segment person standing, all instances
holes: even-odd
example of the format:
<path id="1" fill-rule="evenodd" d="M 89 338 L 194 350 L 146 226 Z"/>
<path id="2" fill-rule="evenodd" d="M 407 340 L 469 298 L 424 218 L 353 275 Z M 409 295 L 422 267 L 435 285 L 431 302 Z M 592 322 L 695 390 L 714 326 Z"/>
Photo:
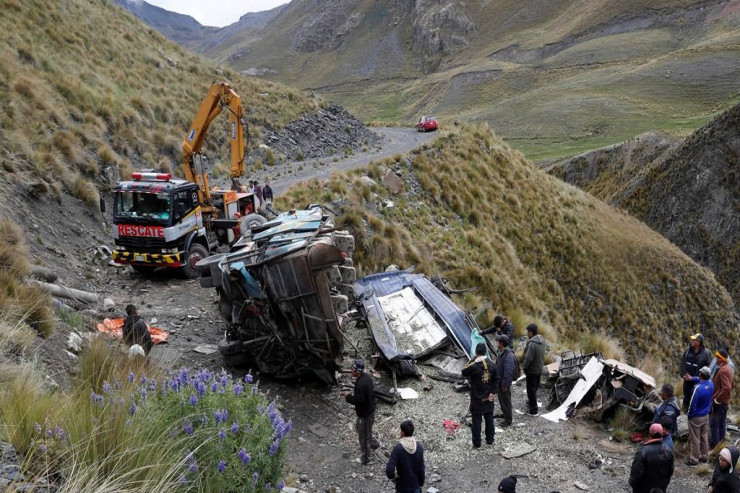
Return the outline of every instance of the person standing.
<path id="1" fill-rule="evenodd" d="M 269 180 L 266 180 L 265 186 L 264 186 L 262 191 L 263 197 L 266 203 L 271 204 L 273 201 L 273 192 L 269 184 Z"/>
<path id="2" fill-rule="evenodd" d="M 674 471 L 674 456 L 663 444 L 663 427 L 657 423 L 652 423 L 649 431 L 650 437 L 637 451 L 632 463 L 629 481 L 633 493 L 650 493 L 654 488 L 658 488 L 662 491 L 666 491 Z"/>
<path id="3" fill-rule="evenodd" d="M 372 432 L 375 418 L 376 404 L 376 399 L 374 391 L 374 386 L 371 378 L 368 374 L 364 372 L 364 363 L 362 359 L 358 359 L 351 365 L 351 374 L 356 380 L 353 394 L 347 391 L 343 392 L 346 401 L 355 407 L 356 417 L 356 428 L 361 454 L 361 464 L 366 465 L 370 463 L 371 449 L 377 449 L 380 443 L 373 437 Z"/>
<path id="4" fill-rule="evenodd" d="M 716 362 L 718 369 L 713 380 L 713 389 L 710 419 L 711 438 L 709 445 L 712 449 L 721 442 L 725 440 L 727 420 L 727 414 L 731 396 L 731 392 L 734 384 L 733 379 L 734 373 L 728 363 L 729 356 L 726 350 L 722 349 L 716 353 Z"/>
<path id="5" fill-rule="evenodd" d="M 495 333 L 498 335 L 502 334 L 508 336 L 508 342 L 507 346 L 513 348 L 515 333 L 514 335 L 515 330 L 513 324 L 506 318 L 498 314 L 494 319 L 492 327 L 486 329 L 481 332 L 481 335 L 485 335 Z"/>
<path id="6" fill-rule="evenodd" d="M 688 414 L 690 449 L 690 457 L 685 461 L 685 465 L 692 467 L 698 465 L 699 462 L 706 462 L 709 450 L 708 437 L 708 424 L 714 388 L 712 383 L 709 379 L 710 369 L 707 366 L 700 368 L 698 377 L 691 377 L 687 372 L 684 376 L 684 379 L 693 379 L 693 393 L 690 400 Z"/>
<path id="7" fill-rule="evenodd" d="M 153 342 L 146 323 L 139 315 L 138 311 L 135 305 L 129 304 L 126 308 L 127 317 L 125 318 L 122 330 L 123 341 L 130 347 L 136 344 L 140 345 L 147 356 L 153 347 Z"/>
<path id="8" fill-rule="evenodd" d="M 499 355 L 496 364 L 496 372 L 499 377 L 498 397 L 501 409 L 501 414 L 504 420 L 500 427 L 509 427 L 512 423 L 512 410 L 511 389 L 516 363 L 516 357 L 510 347 L 508 347 L 508 336 L 501 334 L 495 337 L 498 345 Z"/>
<path id="9" fill-rule="evenodd" d="M 674 395 L 673 385 L 669 384 L 664 384 L 661 389 L 660 395 L 663 402 L 661 405 L 656 408 L 652 422 L 653 423 L 663 423 L 663 417 L 668 417 L 671 422 L 669 429 L 671 435 L 674 439 L 678 433 L 677 422 L 678 417 L 680 414 L 680 408 L 678 400 Z"/>
<path id="10" fill-rule="evenodd" d="M 393 449 L 386 465 L 386 476 L 395 481 L 395 492 L 400 493 L 420 493 L 425 480 L 425 470 L 423 448 L 414 436 L 414 426 L 412 420 L 406 420 L 400 424 L 400 441 Z"/>
<path id="11" fill-rule="evenodd" d="M 712 360 L 709 366 L 710 370 L 710 379 L 713 380 L 715 375 L 719 368 L 717 364 L 717 357 L 715 356 Z M 732 359 L 728 356 L 727 360 L 727 364 L 730 368 L 733 374 L 733 378 L 734 380 L 735 365 Z M 719 350 L 723 350 L 727 352 L 730 350 L 726 345 L 724 346 L 720 346 Z"/>
<path id="12" fill-rule="evenodd" d="M 544 340 L 538 333 L 538 326 L 534 323 L 527 325 L 527 334 L 529 338 L 527 342 L 521 367 L 526 377 L 526 389 L 528 400 L 528 408 L 525 414 L 536 416 L 538 412 L 537 391 L 540 384 L 540 380 L 544 363 Z"/>
<path id="13" fill-rule="evenodd" d="M 257 180 L 255 180 L 254 183 L 254 192 L 260 203 L 264 202 L 263 201 L 263 190 L 261 186 L 259 184 Z"/>
<path id="14" fill-rule="evenodd" d="M 720 451 L 708 489 L 708 493 L 740 493 L 740 476 L 736 468 L 737 462 L 740 455 L 740 450 L 735 446 L 728 448 L 724 448 Z"/>
<path id="15" fill-rule="evenodd" d="M 680 375 L 684 376 L 687 372 L 691 377 L 697 377 L 700 368 L 710 365 L 711 361 L 711 354 L 709 350 L 704 347 L 704 339 L 702 334 L 698 333 L 690 336 L 690 344 L 684 353 L 680 366 Z M 695 379 L 684 379 L 683 390 L 683 410 L 687 412 L 692 394 Z"/>
<path id="16" fill-rule="evenodd" d="M 472 415 L 472 440 L 474 448 L 481 448 L 481 435 L 482 421 L 485 420 L 485 429 L 486 443 L 491 446 L 494 442 L 494 423 L 493 419 L 494 403 L 494 396 L 497 386 L 497 374 L 494 364 L 486 355 L 486 343 L 478 343 L 475 351 L 476 357 L 463 367 L 462 375 L 470 380 L 470 411 Z"/>

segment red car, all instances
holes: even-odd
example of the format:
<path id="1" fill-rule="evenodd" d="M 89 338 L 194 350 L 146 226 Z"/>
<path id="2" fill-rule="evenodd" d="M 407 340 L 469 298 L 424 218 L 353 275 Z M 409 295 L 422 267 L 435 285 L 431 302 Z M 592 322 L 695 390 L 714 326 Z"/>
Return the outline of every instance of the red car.
<path id="1" fill-rule="evenodd" d="M 421 132 L 434 131 L 438 130 L 438 122 L 434 116 L 423 116 L 416 125 L 417 130 Z"/>

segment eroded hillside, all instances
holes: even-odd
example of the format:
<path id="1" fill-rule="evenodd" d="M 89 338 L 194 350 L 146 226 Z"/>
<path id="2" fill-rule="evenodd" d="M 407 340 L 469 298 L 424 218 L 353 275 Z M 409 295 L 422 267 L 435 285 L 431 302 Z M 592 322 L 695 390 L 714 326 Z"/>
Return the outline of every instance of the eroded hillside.
<path id="1" fill-rule="evenodd" d="M 407 157 L 384 161 L 367 172 L 376 184 L 356 175 L 348 180 L 337 176 L 328 183 L 315 181 L 288 194 L 295 205 L 317 196 L 344 212 L 343 221 L 359 238 L 355 260 L 367 274 L 393 263 L 449 278 L 455 288 L 478 287 L 474 295 L 468 294 L 463 302 L 470 308 L 489 301 L 501 312 L 512 313 L 525 323 L 535 319 L 550 329 L 547 336 L 561 341 L 564 347 L 578 348 L 588 333 L 608 334 L 620 341 L 633 363 L 646 355 L 656 357 L 672 368 L 689 334 L 700 327 L 711 344 L 737 341 L 737 321 L 732 299 L 708 270 L 699 266 L 668 241 L 636 219 L 537 169 L 482 125 L 440 139 Z M 405 184 L 401 193 L 392 194 L 378 182 L 386 170 L 399 175 Z"/>
<path id="2" fill-rule="evenodd" d="M 695 260 L 711 269 L 732 295 L 736 304 L 740 301 L 740 179 L 738 172 L 740 156 L 740 105 L 736 105 L 685 139 L 676 141 L 659 136 L 643 136 L 620 145 L 592 152 L 564 161 L 552 164 L 548 169 L 552 174 L 578 186 L 607 202 L 627 210 L 665 236 Z"/>

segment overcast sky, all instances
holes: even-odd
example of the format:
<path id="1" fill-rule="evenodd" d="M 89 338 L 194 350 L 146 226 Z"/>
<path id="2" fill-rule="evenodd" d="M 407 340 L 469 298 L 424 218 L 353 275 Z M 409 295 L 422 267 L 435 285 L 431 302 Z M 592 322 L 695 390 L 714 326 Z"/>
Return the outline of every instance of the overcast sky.
<path id="1" fill-rule="evenodd" d="M 201 25 L 222 27 L 234 23 L 243 15 L 248 12 L 257 12 L 271 9 L 282 4 L 288 3 L 289 0 L 212 0 L 208 2 L 201 0 L 145 0 L 149 3 L 173 12 L 189 15 L 196 19 Z"/>

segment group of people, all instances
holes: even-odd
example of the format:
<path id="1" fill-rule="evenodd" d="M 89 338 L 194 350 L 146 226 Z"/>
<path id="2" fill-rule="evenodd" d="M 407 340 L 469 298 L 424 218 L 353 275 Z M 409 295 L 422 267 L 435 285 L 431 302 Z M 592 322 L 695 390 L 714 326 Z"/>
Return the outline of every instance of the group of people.
<path id="1" fill-rule="evenodd" d="M 272 203 L 273 199 L 273 192 L 269 184 L 269 180 L 266 181 L 264 187 L 260 186 L 258 180 L 250 180 L 247 189 L 247 193 L 254 193 L 258 200 L 259 204 L 266 203 Z"/>
<path id="2" fill-rule="evenodd" d="M 682 356 L 680 371 L 683 381 L 683 411 L 687 413 L 689 429 L 690 453 L 684 464 L 691 467 L 708 462 L 709 451 L 725 441 L 727 413 L 734 381 L 734 365 L 725 346 L 714 353 L 714 358 L 704 344 L 704 338 L 700 333 L 690 336 L 690 344 Z M 664 384 L 661 389 L 662 404 L 656 408 L 649 432 L 649 438 L 637 452 L 633 461 L 629 481 L 634 493 L 653 493 L 666 491 L 674 471 L 674 441 L 678 431 L 677 420 L 682 410 L 670 384 Z M 729 446 L 721 449 L 708 488 L 708 493 L 740 493 L 740 475 L 735 469 L 740 451 L 736 446 Z"/>
<path id="3" fill-rule="evenodd" d="M 424 450 L 422 444 L 416 440 L 414 423 L 410 420 L 404 420 L 399 427 L 399 441 L 392 450 L 386 465 L 386 476 L 395 482 L 395 492 L 400 493 L 421 493 L 421 488 L 425 482 Z M 355 381 L 354 392 L 347 391 L 343 392 L 345 400 L 354 406 L 356 414 L 356 427 L 361 453 L 360 464 L 365 465 L 372 463 L 372 451 L 379 447 L 380 443 L 373 435 L 372 429 L 375 420 L 376 402 L 372 378 L 364 370 L 364 362 L 360 359 L 352 363 L 351 374 Z M 501 481 L 498 488 L 498 493 L 516 493 L 517 476 L 508 476 Z"/>

